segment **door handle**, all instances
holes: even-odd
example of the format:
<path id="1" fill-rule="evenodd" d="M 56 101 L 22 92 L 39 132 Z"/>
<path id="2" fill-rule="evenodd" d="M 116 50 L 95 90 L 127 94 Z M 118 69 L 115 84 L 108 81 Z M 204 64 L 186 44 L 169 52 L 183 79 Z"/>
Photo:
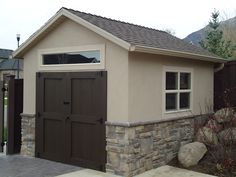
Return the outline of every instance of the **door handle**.
<path id="1" fill-rule="evenodd" d="M 68 116 L 67 115 L 66 120 L 70 120 L 70 117 Z"/>

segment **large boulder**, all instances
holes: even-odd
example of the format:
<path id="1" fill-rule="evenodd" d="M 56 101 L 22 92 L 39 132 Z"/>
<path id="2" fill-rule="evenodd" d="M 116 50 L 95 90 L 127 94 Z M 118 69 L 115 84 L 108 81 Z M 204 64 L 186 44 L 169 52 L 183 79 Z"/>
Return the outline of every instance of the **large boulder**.
<path id="1" fill-rule="evenodd" d="M 217 145 L 218 143 L 218 139 L 217 135 L 212 129 L 205 126 L 205 127 L 199 129 L 196 135 L 196 141 L 201 142 L 208 145 Z"/>
<path id="2" fill-rule="evenodd" d="M 224 127 L 220 124 L 214 119 L 211 119 L 207 122 L 206 127 L 207 127 L 211 129 L 215 132 L 217 133 L 221 131 L 223 128 Z"/>
<path id="3" fill-rule="evenodd" d="M 214 115 L 214 117 L 218 123 L 223 123 L 231 121 L 235 115 L 234 114 L 234 110 L 231 108 L 225 108 L 218 110 Z"/>
<path id="4" fill-rule="evenodd" d="M 206 146 L 202 143 L 198 142 L 192 142 L 194 143 L 187 144 L 181 147 L 180 148 L 178 155 L 178 159 L 181 164 L 185 167 L 188 167 L 193 166 L 198 164 L 199 160 L 201 160 L 203 156 L 204 156 L 207 151 L 207 150 Z"/>
<path id="5" fill-rule="evenodd" d="M 218 134 L 219 138 L 220 141 L 224 141 L 226 143 L 231 143 L 231 142 L 235 144 L 236 144 L 236 127 L 230 127 L 232 128 L 228 128 L 222 131 Z"/>

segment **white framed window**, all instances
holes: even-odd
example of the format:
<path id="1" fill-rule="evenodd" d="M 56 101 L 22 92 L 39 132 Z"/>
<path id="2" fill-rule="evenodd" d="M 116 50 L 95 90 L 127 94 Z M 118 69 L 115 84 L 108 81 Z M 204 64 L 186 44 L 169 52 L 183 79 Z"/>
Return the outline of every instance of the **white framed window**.
<path id="1" fill-rule="evenodd" d="M 97 45 L 88 45 L 84 46 L 68 47 L 60 48 L 46 49 L 42 49 L 38 51 L 39 59 L 38 65 L 39 70 L 71 70 L 92 69 L 105 69 L 105 46 L 104 44 L 101 44 Z"/>
<path id="2" fill-rule="evenodd" d="M 170 67 L 166 67 L 164 70 L 164 111 L 165 113 L 178 112 L 191 110 L 192 106 L 192 87 L 193 71 L 192 69 L 184 68 Z"/>

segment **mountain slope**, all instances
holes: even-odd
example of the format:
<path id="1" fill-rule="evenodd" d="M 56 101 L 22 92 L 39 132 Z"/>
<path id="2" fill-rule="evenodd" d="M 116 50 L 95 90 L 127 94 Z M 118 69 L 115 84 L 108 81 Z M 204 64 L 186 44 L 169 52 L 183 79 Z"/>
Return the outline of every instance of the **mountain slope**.
<path id="1" fill-rule="evenodd" d="M 220 29 L 223 30 L 224 36 L 224 37 L 226 40 L 230 40 L 235 43 L 236 43 L 236 16 L 233 18 L 229 19 L 225 21 L 220 22 Z M 183 39 L 191 43 L 199 46 L 199 42 L 204 39 L 206 33 L 208 29 L 208 26 L 207 26 L 203 28 L 190 34 L 186 37 Z"/>

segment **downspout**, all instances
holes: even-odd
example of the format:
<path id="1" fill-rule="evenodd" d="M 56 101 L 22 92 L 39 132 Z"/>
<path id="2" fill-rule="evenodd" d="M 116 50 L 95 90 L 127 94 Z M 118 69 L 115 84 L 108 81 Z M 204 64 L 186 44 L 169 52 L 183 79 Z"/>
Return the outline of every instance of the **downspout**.
<path id="1" fill-rule="evenodd" d="M 219 67 L 215 68 L 214 67 L 214 71 L 215 73 L 223 69 L 225 65 L 224 63 L 221 63 Z"/>

